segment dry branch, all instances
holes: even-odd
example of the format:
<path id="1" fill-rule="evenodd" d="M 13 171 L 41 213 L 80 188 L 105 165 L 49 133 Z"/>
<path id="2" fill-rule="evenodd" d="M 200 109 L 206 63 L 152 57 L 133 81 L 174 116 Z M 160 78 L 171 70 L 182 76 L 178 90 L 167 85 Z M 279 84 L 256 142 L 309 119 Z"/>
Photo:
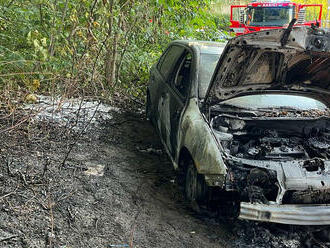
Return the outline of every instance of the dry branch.
<path id="1" fill-rule="evenodd" d="M 10 240 L 14 238 L 17 238 L 19 236 L 17 235 L 13 235 L 5 238 L 0 239 L 0 243 L 6 241 Z"/>

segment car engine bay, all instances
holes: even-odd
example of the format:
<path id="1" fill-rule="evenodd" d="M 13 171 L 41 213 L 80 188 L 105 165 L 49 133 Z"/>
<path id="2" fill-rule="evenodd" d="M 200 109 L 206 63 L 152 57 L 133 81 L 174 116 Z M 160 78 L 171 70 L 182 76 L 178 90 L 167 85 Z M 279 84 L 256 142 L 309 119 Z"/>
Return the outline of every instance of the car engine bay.
<path id="1" fill-rule="evenodd" d="M 238 193 L 239 200 L 253 203 L 302 204 L 317 204 L 330 203 L 330 182 L 329 178 L 330 170 L 330 122 L 328 110 L 308 113 L 285 111 L 278 111 L 276 115 L 272 114 L 268 111 L 254 112 L 235 111 L 216 112 L 211 121 L 214 133 L 224 152 L 223 157 L 228 169 L 228 173 L 224 190 Z"/>

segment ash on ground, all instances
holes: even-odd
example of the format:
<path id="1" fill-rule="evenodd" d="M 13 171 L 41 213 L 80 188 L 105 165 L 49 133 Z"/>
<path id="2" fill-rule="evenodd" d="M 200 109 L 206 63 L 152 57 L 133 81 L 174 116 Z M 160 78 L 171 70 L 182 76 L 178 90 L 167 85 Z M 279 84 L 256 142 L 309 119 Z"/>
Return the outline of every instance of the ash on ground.
<path id="1" fill-rule="evenodd" d="M 116 113 L 121 112 L 119 108 L 108 105 L 98 101 L 85 99 L 79 99 L 75 98 L 71 99 L 56 98 L 48 96 L 43 96 L 39 95 L 37 98 L 37 103 L 31 104 L 26 104 L 23 109 L 32 111 L 33 115 L 33 119 L 37 121 L 44 121 L 56 124 L 63 127 L 79 129 L 84 128 L 87 124 L 89 127 L 93 127 L 99 124 L 103 121 L 112 120 L 112 113 Z"/>

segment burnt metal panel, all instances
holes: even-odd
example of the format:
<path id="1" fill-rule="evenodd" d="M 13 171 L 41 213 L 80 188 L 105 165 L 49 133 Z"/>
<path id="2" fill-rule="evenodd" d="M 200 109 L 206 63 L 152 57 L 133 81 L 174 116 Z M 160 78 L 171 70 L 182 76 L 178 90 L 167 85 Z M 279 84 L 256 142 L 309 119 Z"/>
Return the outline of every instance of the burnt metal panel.
<path id="1" fill-rule="evenodd" d="M 190 99 L 188 105 L 184 114 L 182 118 L 181 131 L 179 133 L 180 147 L 186 147 L 189 151 L 195 163 L 197 169 L 200 174 L 217 175 L 222 175 L 220 179 L 224 180 L 224 176 L 227 172 L 227 168 L 224 163 L 222 157 L 219 146 L 212 131 L 206 121 L 203 117 L 200 111 L 198 106 L 197 99 Z"/>
<path id="2" fill-rule="evenodd" d="M 240 213 L 239 218 L 244 219 L 258 221 L 278 223 L 284 224 L 301 225 L 330 225 L 330 205 L 289 205 L 267 204 L 261 204 L 253 203 L 241 202 L 240 207 Z"/>

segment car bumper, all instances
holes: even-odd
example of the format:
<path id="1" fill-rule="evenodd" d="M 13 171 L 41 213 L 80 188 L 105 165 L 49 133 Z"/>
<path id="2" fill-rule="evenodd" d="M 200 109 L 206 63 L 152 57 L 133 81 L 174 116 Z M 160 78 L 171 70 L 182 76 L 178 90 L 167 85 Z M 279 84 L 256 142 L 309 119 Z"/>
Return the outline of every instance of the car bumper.
<path id="1" fill-rule="evenodd" d="M 240 207 L 240 213 L 239 218 L 244 219 L 258 221 L 279 223 L 283 224 L 300 225 L 330 225 L 330 205 L 289 205 L 267 204 L 260 204 L 241 202 Z"/>

